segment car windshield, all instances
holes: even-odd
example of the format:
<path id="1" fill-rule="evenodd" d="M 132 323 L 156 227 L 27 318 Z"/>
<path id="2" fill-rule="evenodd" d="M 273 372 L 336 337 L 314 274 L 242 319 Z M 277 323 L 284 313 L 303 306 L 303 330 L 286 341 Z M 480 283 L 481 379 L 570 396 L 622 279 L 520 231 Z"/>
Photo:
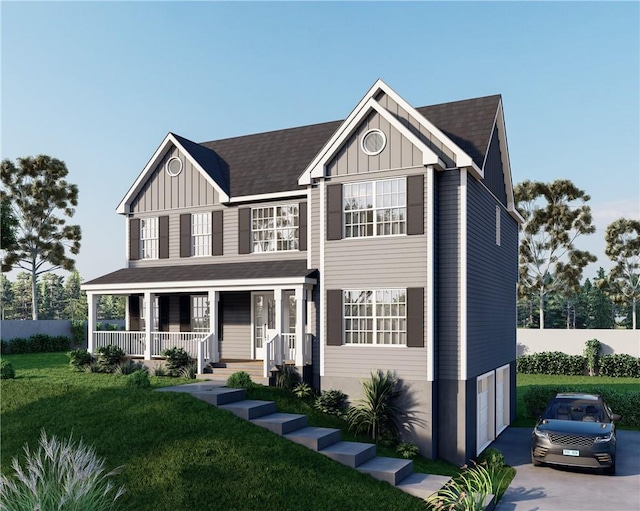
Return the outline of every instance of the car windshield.
<path id="1" fill-rule="evenodd" d="M 556 398 L 550 402 L 542 417 L 544 419 L 565 420 L 589 422 L 609 422 L 609 418 L 605 414 L 601 403 L 597 401 L 589 400 L 565 398 Z"/>

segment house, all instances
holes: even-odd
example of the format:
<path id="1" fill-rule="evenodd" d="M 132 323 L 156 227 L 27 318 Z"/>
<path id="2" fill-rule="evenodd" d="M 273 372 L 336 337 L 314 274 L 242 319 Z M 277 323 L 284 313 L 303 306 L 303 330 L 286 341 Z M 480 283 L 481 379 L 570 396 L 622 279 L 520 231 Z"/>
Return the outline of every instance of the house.
<path id="1" fill-rule="evenodd" d="M 501 96 L 497 95 L 418 108 L 413 107 L 379 79 L 344 120 L 201 143 L 197 143 L 169 132 L 116 209 L 126 219 L 127 267 L 85 283 L 89 304 L 90 350 L 116 343 L 130 355 L 151 359 L 170 346 L 183 346 L 198 360 L 199 368 L 225 360 L 262 360 L 265 375 L 276 365 L 292 363 L 318 389 L 337 388 L 357 399 L 362 383 L 376 369 L 395 371 L 406 389 L 405 397 L 412 414 L 406 435 L 418 444 L 424 456 L 462 463 L 480 453 L 515 417 L 516 297 L 519 216 L 515 208 Z M 125 294 L 128 304 L 126 332 L 95 332 L 97 295 Z"/>

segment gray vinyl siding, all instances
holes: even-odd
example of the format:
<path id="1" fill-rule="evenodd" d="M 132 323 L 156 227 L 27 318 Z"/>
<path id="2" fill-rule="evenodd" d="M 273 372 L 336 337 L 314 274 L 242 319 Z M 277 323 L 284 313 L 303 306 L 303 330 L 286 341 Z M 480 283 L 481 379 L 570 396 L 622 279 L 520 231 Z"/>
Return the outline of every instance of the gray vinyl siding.
<path id="1" fill-rule="evenodd" d="M 219 193 L 191 163 L 187 157 L 174 146 L 165 155 L 149 177 L 144 186 L 131 203 L 131 212 L 136 213 L 162 211 L 179 208 L 187 208 L 219 204 Z M 183 163 L 183 168 L 179 175 L 174 177 L 169 176 L 165 169 L 166 162 L 173 157 L 179 157 Z"/>
<path id="2" fill-rule="evenodd" d="M 222 315 L 222 329 L 220 333 L 220 354 L 223 359 L 251 359 L 252 338 L 251 325 L 251 294 L 248 292 L 223 292 L 220 297 L 220 312 Z"/>
<path id="3" fill-rule="evenodd" d="M 238 206 L 228 207 L 218 205 L 178 210 L 169 212 L 169 259 L 129 260 L 129 267 L 141 267 L 175 265 L 208 264 L 238 262 L 278 260 L 307 259 L 306 251 L 289 251 L 249 254 L 238 254 Z M 214 210 L 223 210 L 223 255 L 190 257 L 180 257 L 180 215 L 186 213 L 210 212 Z M 305 202 L 299 198 L 253 204 L 250 207 L 256 207 Z M 150 214 L 140 215 L 144 217 L 155 216 Z"/>
<path id="4" fill-rule="evenodd" d="M 311 212 L 311 220 L 308 229 L 309 229 L 308 238 L 310 241 L 310 247 L 309 247 L 311 255 L 311 268 L 320 268 L 320 251 L 321 245 L 320 241 L 321 233 L 321 210 L 320 189 L 317 187 L 313 187 L 311 191 L 309 198 L 310 201 L 308 207 Z"/>
<path id="5" fill-rule="evenodd" d="M 468 373 L 469 377 L 479 375 L 513 361 L 516 356 L 516 288 L 518 265 L 518 243 L 516 222 L 501 206 L 501 245 L 496 245 L 496 201 L 481 183 L 473 179 L 469 179 L 467 189 L 468 228 L 467 247 L 468 251 L 467 276 L 467 335 Z"/>
<path id="6" fill-rule="evenodd" d="M 484 168 L 484 185 L 492 192 L 502 205 L 506 206 L 507 202 L 505 184 L 505 179 L 498 133 L 498 126 L 495 126 L 485 161 Z"/>
<path id="7" fill-rule="evenodd" d="M 436 179 L 438 210 L 438 219 L 436 249 L 437 253 L 437 286 L 436 290 L 437 304 L 437 314 L 438 378 L 456 380 L 459 375 L 460 338 L 459 329 L 459 323 L 460 299 L 459 295 L 460 233 L 459 229 L 460 187 L 460 173 L 457 169 L 436 174 Z"/>

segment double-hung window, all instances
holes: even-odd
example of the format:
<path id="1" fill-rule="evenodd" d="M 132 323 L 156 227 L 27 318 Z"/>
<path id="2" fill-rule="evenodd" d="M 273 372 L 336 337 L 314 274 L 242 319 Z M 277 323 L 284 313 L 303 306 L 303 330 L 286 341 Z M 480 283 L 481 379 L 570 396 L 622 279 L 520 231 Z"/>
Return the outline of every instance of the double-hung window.
<path id="1" fill-rule="evenodd" d="M 194 256 L 207 256 L 211 255 L 211 213 L 196 213 L 191 215 L 192 224 L 191 228 L 192 238 L 191 254 Z"/>
<path id="2" fill-rule="evenodd" d="M 345 344 L 407 345 L 407 294 L 405 289 L 384 289 L 380 290 L 343 290 Z"/>
<path id="3" fill-rule="evenodd" d="M 406 234 L 406 209 L 407 201 L 406 178 L 379 180 L 345 184 L 343 188 L 344 236 L 348 238 L 395 235 Z"/>
<path id="4" fill-rule="evenodd" d="M 140 220 L 140 254 L 142 259 L 154 259 L 158 258 L 158 242 L 159 238 L 158 225 L 158 217 L 153 218 L 145 218 Z"/>
<path id="5" fill-rule="evenodd" d="M 252 252 L 290 251 L 299 249 L 299 209 L 298 204 L 283 205 L 252 208 L 251 212 L 252 216 Z"/>

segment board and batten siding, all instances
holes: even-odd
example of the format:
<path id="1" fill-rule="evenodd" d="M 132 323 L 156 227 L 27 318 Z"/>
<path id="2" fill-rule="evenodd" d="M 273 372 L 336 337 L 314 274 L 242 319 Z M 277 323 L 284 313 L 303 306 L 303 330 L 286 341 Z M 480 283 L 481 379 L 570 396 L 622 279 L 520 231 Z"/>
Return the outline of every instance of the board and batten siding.
<path id="1" fill-rule="evenodd" d="M 257 207 L 307 202 L 298 198 L 253 204 L 249 206 L 238 206 L 226 207 L 221 205 L 215 206 L 194 207 L 187 210 L 184 209 L 168 212 L 169 220 L 169 259 L 159 259 L 129 260 L 129 267 L 141 267 L 175 265 L 233 263 L 256 261 L 306 259 L 306 251 L 279 251 L 264 253 L 238 254 L 238 211 L 240 207 Z M 223 218 L 223 254 L 214 256 L 180 257 L 180 215 L 186 213 L 201 213 L 222 210 Z M 139 215 L 139 217 L 150 217 L 156 215 L 148 214 Z"/>
<path id="2" fill-rule="evenodd" d="M 173 146 L 165 155 L 148 178 L 143 187 L 133 200 L 131 204 L 131 210 L 134 214 L 146 212 L 163 211 L 179 208 L 188 208 L 209 205 L 219 204 L 220 200 L 218 192 L 192 164 L 184 153 Z M 183 170 L 174 178 L 168 175 L 165 168 L 167 161 L 174 157 L 179 157 L 183 163 Z"/>
<path id="3" fill-rule="evenodd" d="M 492 192 L 502 205 L 507 206 L 507 202 L 504 171 L 498 133 L 498 126 L 495 126 L 492 135 L 489 147 L 484 164 L 484 185 Z"/>
<path id="4" fill-rule="evenodd" d="M 460 232 L 459 225 L 460 211 L 460 170 L 450 170 L 436 174 L 437 199 L 438 209 L 437 216 L 438 220 L 436 237 L 437 265 L 436 303 L 438 360 L 438 378 L 443 379 L 457 380 L 459 376 L 460 339 L 459 328 L 459 319 L 460 303 L 459 290 L 460 274 L 459 270 L 460 258 Z"/>
<path id="5" fill-rule="evenodd" d="M 221 331 L 220 334 L 220 356 L 224 359 L 250 359 L 252 350 L 251 313 L 251 292 L 223 292 L 220 296 Z"/>
<path id="6" fill-rule="evenodd" d="M 479 181 L 469 178 L 467 186 L 467 216 L 468 222 L 467 237 L 467 364 L 469 377 L 476 376 L 514 361 L 516 357 L 516 286 L 518 275 L 518 224 L 500 205 L 500 245 L 496 245 L 496 200 Z"/>

